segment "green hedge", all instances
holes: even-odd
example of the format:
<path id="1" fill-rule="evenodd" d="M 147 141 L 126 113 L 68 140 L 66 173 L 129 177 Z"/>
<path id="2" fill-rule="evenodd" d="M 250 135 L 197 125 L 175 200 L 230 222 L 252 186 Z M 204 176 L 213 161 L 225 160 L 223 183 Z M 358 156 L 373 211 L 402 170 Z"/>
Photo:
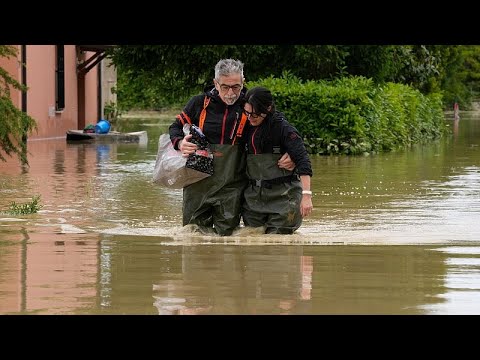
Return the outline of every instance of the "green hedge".
<path id="1" fill-rule="evenodd" d="M 246 84 L 247 88 L 262 86 L 271 89 L 278 110 L 284 112 L 287 118 L 302 134 L 308 150 L 312 154 L 357 154 L 373 152 L 384 152 L 441 137 L 447 131 L 442 108 L 442 98 L 441 94 L 423 95 L 417 90 L 405 85 L 393 83 L 377 85 L 370 79 L 362 77 L 345 77 L 330 81 L 303 81 L 285 72 L 281 78 L 270 77 Z"/>

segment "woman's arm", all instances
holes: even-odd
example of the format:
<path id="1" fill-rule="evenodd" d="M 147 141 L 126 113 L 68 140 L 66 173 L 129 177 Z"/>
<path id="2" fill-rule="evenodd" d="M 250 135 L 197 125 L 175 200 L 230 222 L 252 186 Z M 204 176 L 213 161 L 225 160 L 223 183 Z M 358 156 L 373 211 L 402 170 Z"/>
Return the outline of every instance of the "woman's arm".
<path id="1" fill-rule="evenodd" d="M 311 213 L 313 209 L 312 198 L 313 195 L 311 190 L 310 189 L 311 177 L 308 175 L 302 175 L 301 174 L 300 179 L 302 186 L 302 199 L 300 205 L 300 209 L 302 217 L 306 217 L 307 216 Z"/>

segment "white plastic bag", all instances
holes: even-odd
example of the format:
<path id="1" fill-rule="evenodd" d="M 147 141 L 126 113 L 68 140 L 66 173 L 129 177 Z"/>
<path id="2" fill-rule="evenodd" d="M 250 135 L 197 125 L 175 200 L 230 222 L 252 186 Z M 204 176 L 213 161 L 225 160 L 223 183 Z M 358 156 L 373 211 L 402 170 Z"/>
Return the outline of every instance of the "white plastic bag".
<path id="1" fill-rule="evenodd" d="M 189 168 L 185 168 L 187 158 L 182 156 L 181 152 L 174 149 L 168 133 L 160 135 L 159 139 L 157 156 L 153 174 L 153 182 L 170 188 L 179 189 L 210 176 L 210 174 L 202 172 Z"/>

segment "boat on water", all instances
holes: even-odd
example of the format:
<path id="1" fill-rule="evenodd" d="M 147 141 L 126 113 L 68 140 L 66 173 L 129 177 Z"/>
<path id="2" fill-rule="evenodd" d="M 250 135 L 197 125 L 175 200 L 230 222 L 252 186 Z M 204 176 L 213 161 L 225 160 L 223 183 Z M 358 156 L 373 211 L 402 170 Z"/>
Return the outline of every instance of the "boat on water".
<path id="1" fill-rule="evenodd" d="M 125 133 L 125 132 L 110 131 L 107 133 L 102 134 L 100 133 L 94 133 L 85 132 L 82 130 L 67 130 L 66 134 L 66 138 L 67 142 L 88 142 L 111 143 L 130 143 L 147 144 L 148 136 L 146 131 L 130 132 Z"/>

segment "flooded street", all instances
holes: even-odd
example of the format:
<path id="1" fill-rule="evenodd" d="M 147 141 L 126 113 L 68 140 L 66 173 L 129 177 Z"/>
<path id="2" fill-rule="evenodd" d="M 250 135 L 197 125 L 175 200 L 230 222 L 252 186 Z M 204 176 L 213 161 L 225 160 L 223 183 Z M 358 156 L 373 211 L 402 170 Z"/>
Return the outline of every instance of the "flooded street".
<path id="1" fill-rule="evenodd" d="M 473 314 L 480 314 L 480 114 L 462 113 L 460 121 L 447 120 L 454 133 L 441 141 L 399 152 L 356 157 L 336 156 L 311 156 L 313 171 L 312 185 L 314 210 L 294 235 L 264 235 L 242 228 L 229 237 L 203 236 L 181 227 L 182 191 L 162 187 L 151 182 L 159 135 L 167 131 L 169 123 L 153 118 L 122 120 L 120 131 L 148 130 L 148 144 L 97 144 L 67 143 L 65 139 L 31 141 L 28 145 L 30 168 L 22 168 L 14 158 L 0 164 L 0 314 Z M 28 215 L 9 215 L 7 211 L 12 202 L 29 203 L 34 196 L 40 196 L 41 211 Z"/>

